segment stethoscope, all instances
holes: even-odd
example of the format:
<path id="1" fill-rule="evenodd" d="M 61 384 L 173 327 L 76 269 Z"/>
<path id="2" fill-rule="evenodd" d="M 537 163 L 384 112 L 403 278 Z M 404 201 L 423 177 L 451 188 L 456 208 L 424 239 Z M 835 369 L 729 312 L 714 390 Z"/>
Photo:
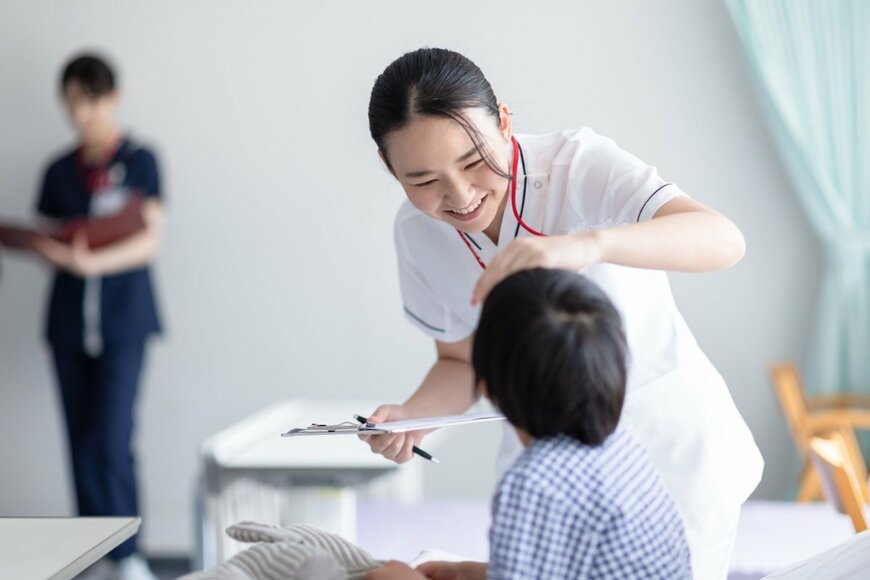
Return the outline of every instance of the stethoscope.
<path id="1" fill-rule="evenodd" d="M 533 235 L 538 236 L 547 236 L 542 232 L 531 228 L 523 219 L 518 210 L 516 200 L 517 175 L 520 152 L 518 141 L 512 136 L 513 149 L 512 176 L 510 188 L 510 201 L 513 214 L 519 226 Z M 457 232 L 482 269 L 486 270 L 486 265 L 480 256 L 475 250 L 465 235 L 457 228 Z"/>

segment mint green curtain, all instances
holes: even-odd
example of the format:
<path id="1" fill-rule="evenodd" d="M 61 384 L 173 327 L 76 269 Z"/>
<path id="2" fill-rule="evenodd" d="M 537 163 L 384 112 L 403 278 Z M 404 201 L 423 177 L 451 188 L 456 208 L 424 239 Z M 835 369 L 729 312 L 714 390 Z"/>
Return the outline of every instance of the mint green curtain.
<path id="1" fill-rule="evenodd" d="M 842 390 L 870 391 L 870 0 L 725 0 L 751 64 L 758 86 L 766 117 L 798 198 L 825 249 L 825 271 L 817 273 L 823 278 L 806 374 L 810 389 L 820 393 Z M 776 235 L 776 218 L 770 221 L 770 235 Z"/>

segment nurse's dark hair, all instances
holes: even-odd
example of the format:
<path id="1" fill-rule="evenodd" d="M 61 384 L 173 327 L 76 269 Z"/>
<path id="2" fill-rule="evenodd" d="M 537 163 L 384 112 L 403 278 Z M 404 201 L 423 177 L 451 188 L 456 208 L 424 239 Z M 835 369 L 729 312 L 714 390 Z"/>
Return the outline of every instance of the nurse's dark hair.
<path id="1" fill-rule="evenodd" d="M 106 95 L 114 91 L 116 87 L 116 78 L 112 67 L 105 57 L 92 53 L 83 53 L 75 56 L 66 63 L 61 74 L 60 85 L 60 90 L 63 95 L 69 84 L 75 82 L 79 84 L 85 92 L 97 97 Z"/>
<path id="2" fill-rule="evenodd" d="M 599 445 L 616 429 L 624 402 L 627 373 L 627 345 L 619 313 L 601 289 L 575 272 L 547 269 L 532 269 L 513 274 L 498 284 L 485 299 L 473 346 L 472 360 L 477 386 L 483 382 L 487 395 L 510 423 L 537 438 L 559 435 L 568 435 L 588 445 Z"/>
<path id="3" fill-rule="evenodd" d="M 479 130 L 464 114 L 466 109 L 479 108 L 487 112 L 498 126 L 500 120 L 498 102 L 490 85 L 480 69 L 470 59 L 456 52 L 438 48 L 422 48 L 405 54 L 390 64 L 376 79 L 371 93 L 368 111 L 370 134 L 383 155 L 388 167 L 392 171 L 385 143 L 386 136 L 391 132 L 402 128 L 414 117 L 420 115 L 453 119 L 465 130 L 486 165 L 495 173 L 509 179 L 512 174 L 495 164 Z"/>

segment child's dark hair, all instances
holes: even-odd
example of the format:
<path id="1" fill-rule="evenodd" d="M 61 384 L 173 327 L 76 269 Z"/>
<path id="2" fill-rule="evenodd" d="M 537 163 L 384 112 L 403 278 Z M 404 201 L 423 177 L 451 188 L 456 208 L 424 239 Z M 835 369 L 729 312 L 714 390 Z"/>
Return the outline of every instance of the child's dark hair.
<path id="1" fill-rule="evenodd" d="M 472 360 L 477 382 L 483 380 L 489 397 L 511 423 L 536 438 L 566 434 L 588 445 L 599 445 L 615 430 L 619 420 L 625 395 L 627 346 L 619 313 L 605 294 L 593 283 L 574 272 L 548 269 L 533 269 L 515 273 L 498 284 L 485 300 L 474 340 Z"/>
<path id="2" fill-rule="evenodd" d="M 80 54 L 73 58 L 65 65 L 61 77 L 60 88 L 62 95 L 70 83 L 75 82 L 79 84 L 85 92 L 97 97 L 109 94 L 115 90 L 116 86 L 115 75 L 112 68 L 104 58 L 94 54 Z"/>
<path id="3" fill-rule="evenodd" d="M 463 114 L 463 109 L 480 108 L 489 113 L 498 125 L 500 119 L 498 102 L 490 85 L 480 69 L 470 60 L 461 54 L 446 49 L 432 48 L 422 48 L 405 54 L 390 64 L 376 80 L 371 93 L 368 113 L 371 136 L 383 154 L 387 164 L 391 171 L 385 145 L 386 135 L 403 127 L 416 115 L 442 117 L 454 120 L 465 130 L 486 165 L 497 174 L 506 178 L 511 178 L 510 173 L 495 165 L 479 131 Z"/>

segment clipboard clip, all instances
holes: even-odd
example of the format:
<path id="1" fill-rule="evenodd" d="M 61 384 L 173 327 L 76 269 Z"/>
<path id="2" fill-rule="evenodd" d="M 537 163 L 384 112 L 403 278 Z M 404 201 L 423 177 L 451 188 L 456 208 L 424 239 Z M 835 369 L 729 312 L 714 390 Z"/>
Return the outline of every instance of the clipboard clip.
<path id="1" fill-rule="evenodd" d="M 303 434 L 332 433 L 354 433 L 359 432 L 365 429 L 367 425 L 361 425 L 358 423 L 350 421 L 346 421 L 333 425 L 312 423 L 307 428 L 294 428 L 281 435 L 288 436 Z"/>

